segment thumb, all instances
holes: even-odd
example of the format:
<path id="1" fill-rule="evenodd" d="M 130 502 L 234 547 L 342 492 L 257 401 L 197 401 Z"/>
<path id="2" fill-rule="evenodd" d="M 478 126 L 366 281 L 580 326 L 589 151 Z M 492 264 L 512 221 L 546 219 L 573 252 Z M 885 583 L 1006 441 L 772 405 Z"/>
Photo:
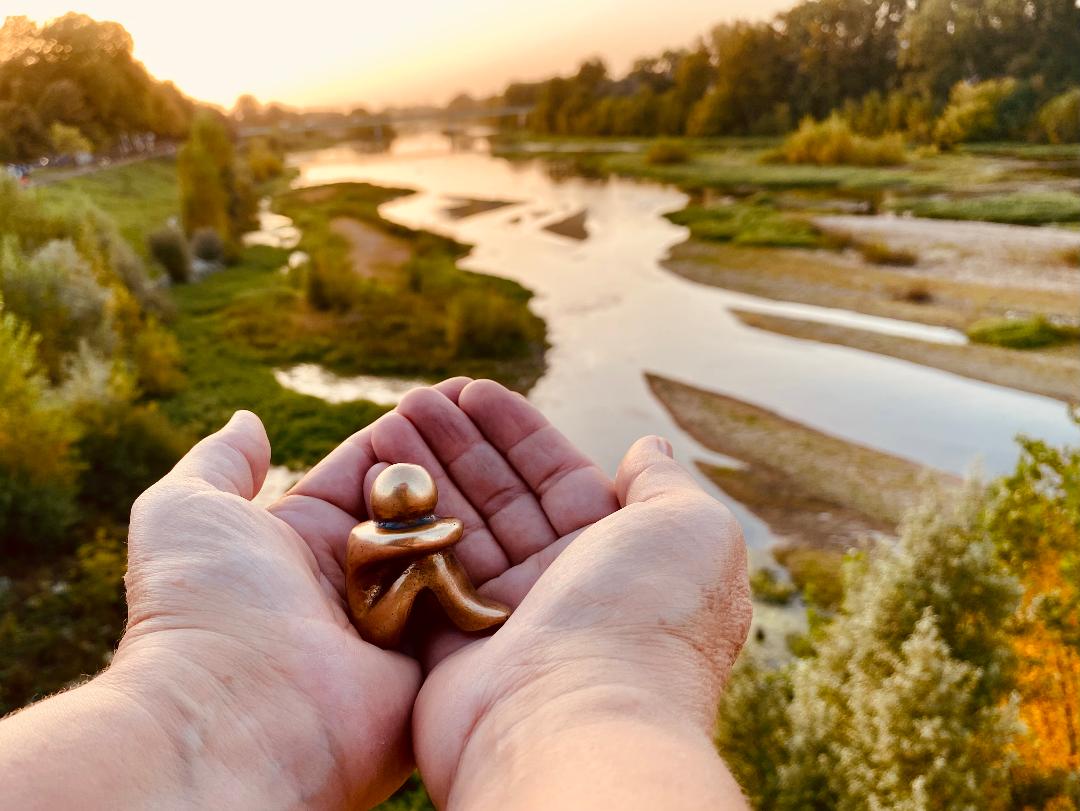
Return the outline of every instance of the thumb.
<path id="1" fill-rule="evenodd" d="M 649 436 L 640 439 L 632 445 L 620 464 L 615 481 L 616 492 L 621 506 L 642 502 L 670 494 L 674 491 L 690 491 L 700 492 L 700 487 L 689 472 L 674 460 L 670 443 L 661 437 Z"/>
<path id="2" fill-rule="evenodd" d="M 271 452 L 270 444 L 261 420 L 250 411 L 237 411 L 223 428 L 200 441 L 180 460 L 166 479 L 197 479 L 218 490 L 235 494 L 250 500 L 259 492 L 269 467 Z"/>

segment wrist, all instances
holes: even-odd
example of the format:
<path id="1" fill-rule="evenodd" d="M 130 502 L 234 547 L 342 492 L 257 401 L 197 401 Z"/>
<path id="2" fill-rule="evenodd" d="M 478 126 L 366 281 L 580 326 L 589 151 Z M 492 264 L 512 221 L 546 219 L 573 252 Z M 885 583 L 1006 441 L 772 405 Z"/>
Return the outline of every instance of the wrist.
<path id="1" fill-rule="evenodd" d="M 511 675 L 484 680 L 479 710 L 466 736 L 453 773 L 429 787 L 451 807 L 474 808 L 497 807 L 515 794 L 523 798 L 537 781 L 549 784 L 569 779 L 561 772 L 566 762 L 578 760 L 577 750 L 584 746 L 594 760 L 598 755 L 614 765 L 625 742 L 638 735 L 669 750 L 676 749 L 709 763 L 718 762 L 712 740 L 717 694 L 713 677 L 702 668 L 695 654 L 676 639 L 644 651 L 627 641 L 617 657 L 600 655 L 601 645 L 589 641 L 581 651 L 568 650 L 574 641 L 565 638 L 556 653 L 550 646 L 542 651 L 546 665 L 533 664 L 514 668 Z M 549 768 L 556 771 L 545 782 L 542 775 Z M 490 795 L 497 788 L 502 800 Z M 611 799 L 596 798 L 601 806 Z M 488 672 L 507 673 L 494 667 Z"/>
<path id="2" fill-rule="evenodd" d="M 446 807 L 478 810 L 546 807 L 697 808 L 699 800 L 715 795 L 700 788 L 710 783 L 710 774 L 730 785 L 713 744 L 710 730 L 698 718 L 671 704 L 663 694 L 645 685 L 597 680 L 592 685 L 561 677 L 541 680 L 489 708 L 478 721 L 466 743 L 448 789 Z M 680 782 L 696 784 L 691 796 L 681 796 Z"/>
<path id="3" fill-rule="evenodd" d="M 306 803 L 308 807 L 337 807 L 347 799 L 341 780 L 337 779 L 332 747 L 312 744 L 326 739 L 321 718 L 316 717 L 305 697 L 283 691 L 280 684 L 273 683 L 274 663 L 240 653 L 235 640 L 221 640 L 229 667 L 221 670 L 212 667 L 217 658 L 212 642 L 182 639 L 187 634 L 201 632 L 170 631 L 168 643 L 148 635 L 136 644 L 122 645 L 111 667 L 86 686 L 129 708 L 130 731 L 151 743 L 139 752 L 140 763 L 152 763 L 161 804 L 196 807 L 269 808 L 292 807 Z M 264 734 L 266 715 L 290 718 L 287 736 Z"/>

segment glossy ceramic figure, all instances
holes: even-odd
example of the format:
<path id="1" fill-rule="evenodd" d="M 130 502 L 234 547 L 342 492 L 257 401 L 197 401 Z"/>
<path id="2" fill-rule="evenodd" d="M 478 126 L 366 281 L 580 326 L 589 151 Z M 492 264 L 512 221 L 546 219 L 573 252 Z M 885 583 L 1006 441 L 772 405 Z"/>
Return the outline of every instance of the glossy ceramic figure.
<path id="1" fill-rule="evenodd" d="M 506 606 L 481 596 L 476 592 L 463 567 L 450 548 L 462 538 L 463 526 L 457 518 L 436 518 L 434 511 L 438 498 L 438 490 L 430 474 L 420 466 L 409 464 L 393 464 L 378 475 L 373 485 L 370 501 L 373 520 L 360 524 L 353 529 L 348 540 L 346 567 L 347 600 L 352 618 L 362 638 L 382 647 L 394 647 L 399 644 L 415 599 L 427 588 L 433 593 L 451 620 L 463 631 L 478 631 L 498 625 L 510 615 Z"/>

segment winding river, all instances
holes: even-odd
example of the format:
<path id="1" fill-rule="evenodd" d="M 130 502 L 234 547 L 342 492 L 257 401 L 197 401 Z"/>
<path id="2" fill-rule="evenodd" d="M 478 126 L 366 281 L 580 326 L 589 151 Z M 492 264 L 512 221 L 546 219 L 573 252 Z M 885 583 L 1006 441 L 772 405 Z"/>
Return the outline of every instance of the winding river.
<path id="1" fill-rule="evenodd" d="M 568 435 L 611 472 L 630 443 L 645 433 L 669 436 L 682 462 L 715 457 L 675 425 L 647 387 L 644 373 L 653 372 L 745 400 L 827 432 L 946 470 L 962 474 L 978 463 L 988 474 L 1004 471 L 1017 457 L 1013 436 L 1022 432 L 1057 442 L 1076 441 L 1077 434 L 1062 403 L 870 353 L 780 336 L 746 327 L 728 312 L 733 307 L 843 324 L 940 342 L 963 342 L 954 331 L 825 308 L 777 302 L 688 282 L 660 267 L 667 250 L 687 237 L 685 230 L 660 216 L 685 204 L 685 195 L 672 187 L 623 179 L 553 178 L 540 162 L 513 163 L 487 155 L 481 140 L 464 149 L 435 134 L 399 137 L 390 153 L 367 154 L 344 145 L 292 156 L 302 186 L 349 180 L 416 189 L 417 193 L 383 204 L 382 215 L 404 225 L 439 232 L 474 246 L 463 267 L 515 279 L 536 293 L 532 306 L 546 320 L 550 343 L 547 372 L 528 396 Z M 767 546 L 768 532 L 758 520 L 733 503 L 752 546 Z M 585 212 L 585 239 L 559 235 L 546 227 Z M 508 201 L 512 203 L 463 217 L 453 211 L 464 199 Z"/>

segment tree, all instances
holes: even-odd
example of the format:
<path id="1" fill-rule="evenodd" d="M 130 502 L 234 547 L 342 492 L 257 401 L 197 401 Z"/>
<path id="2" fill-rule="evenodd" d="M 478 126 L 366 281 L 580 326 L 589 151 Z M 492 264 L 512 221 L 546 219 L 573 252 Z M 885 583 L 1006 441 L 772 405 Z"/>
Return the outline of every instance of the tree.
<path id="1" fill-rule="evenodd" d="M 49 141 L 54 153 L 61 155 L 74 155 L 91 152 L 93 147 L 91 143 L 80 131 L 77 127 L 66 125 L 54 120 L 49 129 Z"/>
<path id="2" fill-rule="evenodd" d="M 1019 604 L 1020 586 L 1001 561 L 984 525 L 985 495 L 972 484 L 960 496 L 935 496 L 905 518 L 896 547 L 876 549 L 870 556 L 848 559 L 844 603 L 836 618 L 813 636 L 814 653 L 794 665 L 790 673 L 791 695 L 783 721 L 761 702 L 759 690 L 740 688 L 735 693 L 752 698 L 721 713 L 721 742 L 725 755 L 735 759 L 750 795 L 774 798 L 766 807 L 785 809 L 989 809 L 1009 807 L 1009 751 L 1018 731 L 1011 695 L 1015 661 L 1008 625 Z M 724 742 L 740 742 L 738 725 L 763 726 L 762 744 L 750 754 L 749 765 Z"/>
<path id="3" fill-rule="evenodd" d="M 232 252 L 241 234 L 251 229 L 257 202 L 251 182 L 245 170 L 239 166 L 229 132 L 220 116 L 204 111 L 194 118 L 189 139 L 178 153 L 177 163 L 181 202 L 181 216 L 185 232 L 190 236 L 203 229 L 211 229 L 224 239 Z"/>

